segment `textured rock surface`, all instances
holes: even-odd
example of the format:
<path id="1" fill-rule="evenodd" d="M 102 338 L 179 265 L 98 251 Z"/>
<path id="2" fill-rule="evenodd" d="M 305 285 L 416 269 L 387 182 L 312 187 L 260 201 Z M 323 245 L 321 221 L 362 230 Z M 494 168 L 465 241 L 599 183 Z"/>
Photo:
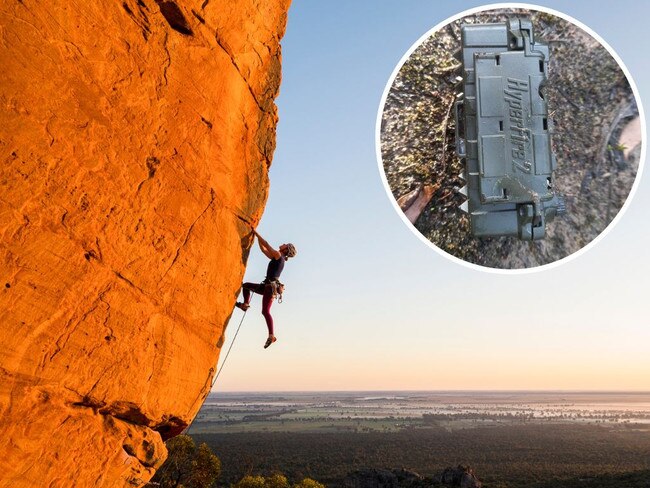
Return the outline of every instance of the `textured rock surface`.
<path id="1" fill-rule="evenodd" d="M 267 172 L 275 145 L 276 108 L 274 102 L 280 82 L 280 39 L 284 31 L 289 0 L 198 0 L 194 1 L 130 0 L 111 2 L 21 0 L 0 5 L 0 327 L 0 487 L 139 486 L 148 480 L 167 455 L 161 439 L 182 429 L 195 415 L 209 389 L 223 335 L 240 284 L 251 240 L 246 222 L 257 224 L 268 194 Z"/>

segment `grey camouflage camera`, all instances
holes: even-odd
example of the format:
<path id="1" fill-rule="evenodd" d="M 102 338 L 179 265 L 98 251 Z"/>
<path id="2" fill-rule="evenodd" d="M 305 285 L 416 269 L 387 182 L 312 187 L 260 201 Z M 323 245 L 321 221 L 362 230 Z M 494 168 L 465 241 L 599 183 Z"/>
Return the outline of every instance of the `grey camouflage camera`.
<path id="1" fill-rule="evenodd" d="M 505 23 L 461 25 L 463 77 L 462 89 L 455 106 L 456 132 L 456 152 L 465 162 L 464 179 L 467 185 L 460 190 L 468 197 L 462 208 L 469 213 L 472 234 L 476 236 L 516 236 L 524 241 L 544 239 L 547 224 L 557 216 L 566 213 L 564 199 L 554 191 L 553 173 L 557 164 L 551 148 L 551 123 L 543 90 L 546 83 L 549 54 L 548 46 L 534 39 L 532 22 L 525 18 L 511 18 Z"/>

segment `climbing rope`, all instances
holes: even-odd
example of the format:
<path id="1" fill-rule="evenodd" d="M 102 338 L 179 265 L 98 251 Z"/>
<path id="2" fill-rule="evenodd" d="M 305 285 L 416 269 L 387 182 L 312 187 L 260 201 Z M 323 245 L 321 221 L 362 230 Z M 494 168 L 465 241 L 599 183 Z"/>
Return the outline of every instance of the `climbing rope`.
<path id="1" fill-rule="evenodd" d="M 224 367 L 235 341 L 243 322 L 247 312 L 245 310 L 243 314 L 235 334 L 228 349 L 220 368 L 218 369 L 217 373 L 213 379 L 211 386 L 212 389 L 216 381 Z"/>
<path id="2" fill-rule="evenodd" d="M 211 384 L 211 390 L 214 385 L 222 370 L 227 360 L 236 338 L 243 323 L 247 311 L 244 311 L 244 313 L 237 328 L 236 332 L 227 351 L 226 355 Z M 183 431 L 184 434 L 188 433 L 198 415 L 198 411 L 197 414 L 190 423 Z"/>

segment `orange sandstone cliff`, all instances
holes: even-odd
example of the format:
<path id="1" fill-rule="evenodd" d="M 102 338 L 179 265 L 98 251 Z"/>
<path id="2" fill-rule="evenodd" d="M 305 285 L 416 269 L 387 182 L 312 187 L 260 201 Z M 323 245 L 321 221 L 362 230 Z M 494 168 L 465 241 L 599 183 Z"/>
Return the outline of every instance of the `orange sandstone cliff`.
<path id="1" fill-rule="evenodd" d="M 289 0 L 103 0 L 19 0 L 0 3 L 0 487 L 141 487 L 167 457 L 163 440 L 181 431 L 193 418 L 209 390 L 224 333 L 242 279 L 251 239 L 249 225 L 259 221 L 268 194 L 268 170 L 274 149 L 277 114 L 274 102 L 280 83 L 280 39 L 284 31 Z"/>

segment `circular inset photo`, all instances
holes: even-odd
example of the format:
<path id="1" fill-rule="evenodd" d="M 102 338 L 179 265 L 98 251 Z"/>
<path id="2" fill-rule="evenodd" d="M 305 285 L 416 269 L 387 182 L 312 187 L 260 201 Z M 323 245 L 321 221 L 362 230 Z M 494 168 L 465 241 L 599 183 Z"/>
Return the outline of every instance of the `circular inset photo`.
<path id="1" fill-rule="evenodd" d="M 621 60 L 606 43 L 586 27 L 560 13 L 539 7 L 518 4 L 517 8 L 474 9 L 451 19 L 428 33 L 407 52 L 388 82 L 380 107 L 377 126 L 377 152 L 387 191 L 405 222 L 437 249 L 464 263 L 500 270 L 542 269 L 592 246 L 618 218 L 634 189 L 644 154 L 645 123 L 636 88 Z"/>

